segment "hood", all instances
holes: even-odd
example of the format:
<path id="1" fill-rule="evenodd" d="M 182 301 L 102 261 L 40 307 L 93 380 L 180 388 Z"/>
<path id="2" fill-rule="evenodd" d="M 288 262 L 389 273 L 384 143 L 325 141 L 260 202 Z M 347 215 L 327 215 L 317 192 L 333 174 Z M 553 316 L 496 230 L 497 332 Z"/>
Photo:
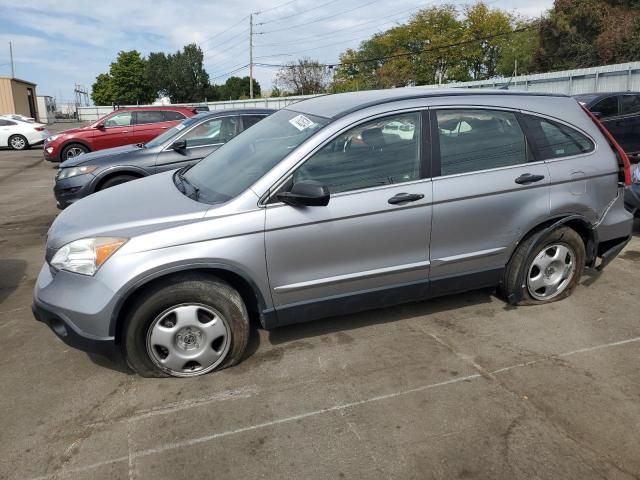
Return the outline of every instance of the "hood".
<path id="1" fill-rule="evenodd" d="M 173 184 L 173 172 L 165 172 L 103 190 L 82 199 L 60 213 L 49 229 L 47 245 L 48 250 L 57 249 L 70 242 L 82 238 L 97 236 L 115 236 L 130 237 L 166 228 L 174 227 L 194 222 L 202 219 L 210 206 L 197 202 L 183 195 Z"/>
<path id="2" fill-rule="evenodd" d="M 56 133 L 56 135 L 64 135 L 73 134 L 86 131 L 88 130 L 92 130 L 92 127 L 89 125 L 85 125 L 87 126 L 73 128 L 61 131 L 61 132 Z"/>
<path id="3" fill-rule="evenodd" d="M 108 158 L 111 160 L 114 157 L 118 157 L 136 155 L 146 150 L 135 145 L 125 145 L 127 146 L 116 147 L 83 154 L 66 160 L 60 164 L 60 168 L 72 167 L 89 163 L 96 163 Z"/>

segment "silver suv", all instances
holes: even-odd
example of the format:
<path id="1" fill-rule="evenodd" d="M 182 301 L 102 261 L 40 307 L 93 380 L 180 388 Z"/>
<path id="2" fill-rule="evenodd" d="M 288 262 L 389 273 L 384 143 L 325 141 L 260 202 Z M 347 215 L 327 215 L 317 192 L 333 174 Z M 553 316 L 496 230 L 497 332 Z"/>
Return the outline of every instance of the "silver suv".
<path id="1" fill-rule="evenodd" d="M 252 317 L 268 328 L 495 285 L 509 303 L 516 305 L 549 303 L 568 296 L 576 286 L 585 267 L 602 268 L 630 241 L 633 216 L 623 207 L 623 187 L 629 180 L 628 159 L 609 135 L 573 98 L 516 92 L 460 90 L 392 89 L 316 97 L 281 110 L 235 138 L 196 165 L 114 187 L 81 200 L 59 215 L 48 233 L 46 259 L 35 288 L 33 310 L 65 343 L 95 352 L 121 348 L 130 366 L 144 376 L 195 376 L 238 363 L 244 354 Z"/>

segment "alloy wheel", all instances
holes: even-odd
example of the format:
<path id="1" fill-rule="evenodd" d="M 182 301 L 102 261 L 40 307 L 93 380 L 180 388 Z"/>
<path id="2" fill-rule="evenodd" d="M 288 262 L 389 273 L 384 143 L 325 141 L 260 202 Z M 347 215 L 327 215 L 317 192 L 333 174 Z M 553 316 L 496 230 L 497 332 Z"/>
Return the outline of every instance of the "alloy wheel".
<path id="1" fill-rule="evenodd" d="M 150 358 L 160 369 L 173 376 L 183 377 L 200 375 L 209 372 L 222 363 L 228 353 L 231 341 L 230 329 L 226 320 L 222 314 L 208 306 L 200 304 L 182 304 L 166 310 L 156 317 L 148 329 L 146 342 L 147 352 Z"/>
<path id="2" fill-rule="evenodd" d="M 534 299 L 543 301 L 551 299 L 563 293 L 571 282 L 574 276 L 576 270 L 575 253 L 572 247 L 563 243 L 559 243 L 546 246 L 535 256 L 530 266 L 527 277 L 527 286 L 529 293 Z"/>
<path id="3" fill-rule="evenodd" d="M 26 142 L 24 138 L 19 136 L 13 136 L 11 140 L 11 147 L 17 150 L 21 150 L 25 148 L 26 146 Z"/>

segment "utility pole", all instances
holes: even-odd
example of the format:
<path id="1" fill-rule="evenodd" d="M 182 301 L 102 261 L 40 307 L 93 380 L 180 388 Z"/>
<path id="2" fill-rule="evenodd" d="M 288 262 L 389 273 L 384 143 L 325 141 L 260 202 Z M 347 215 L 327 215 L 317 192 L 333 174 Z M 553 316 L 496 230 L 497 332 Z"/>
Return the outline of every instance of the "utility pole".
<path id="1" fill-rule="evenodd" d="M 15 73 L 13 56 L 12 43 L 13 42 L 9 41 L 10 58 L 11 70 L 11 77 L 14 78 L 15 78 Z"/>
<path id="2" fill-rule="evenodd" d="M 253 13 L 250 14 L 249 43 L 249 67 L 250 89 L 250 99 L 254 99 L 253 84 Z"/>

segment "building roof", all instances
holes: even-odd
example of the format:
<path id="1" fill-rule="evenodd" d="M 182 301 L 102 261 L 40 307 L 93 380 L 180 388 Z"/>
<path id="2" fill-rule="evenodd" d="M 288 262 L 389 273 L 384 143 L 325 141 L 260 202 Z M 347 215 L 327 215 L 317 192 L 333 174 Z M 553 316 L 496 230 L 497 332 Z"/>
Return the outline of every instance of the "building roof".
<path id="1" fill-rule="evenodd" d="M 489 95 L 520 96 L 542 96 L 565 97 L 567 95 L 532 92 L 485 89 L 428 89 L 417 87 L 402 88 L 379 90 L 372 90 L 319 96 L 290 105 L 288 109 L 328 118 L 339 118 L 352 112 L 376 105 L 396 101 L 447 96 L 485 96 Z"/>
<path id="2" fill-rule="evenodd" d="M 22 83 L 34 86 L 37 86 L 37 84 L 32 82 L 28 81 L 13 77 L 4 76 L 0 76 L 0 80 L 10 80 L 15 81 L 19 83 Z"/>

